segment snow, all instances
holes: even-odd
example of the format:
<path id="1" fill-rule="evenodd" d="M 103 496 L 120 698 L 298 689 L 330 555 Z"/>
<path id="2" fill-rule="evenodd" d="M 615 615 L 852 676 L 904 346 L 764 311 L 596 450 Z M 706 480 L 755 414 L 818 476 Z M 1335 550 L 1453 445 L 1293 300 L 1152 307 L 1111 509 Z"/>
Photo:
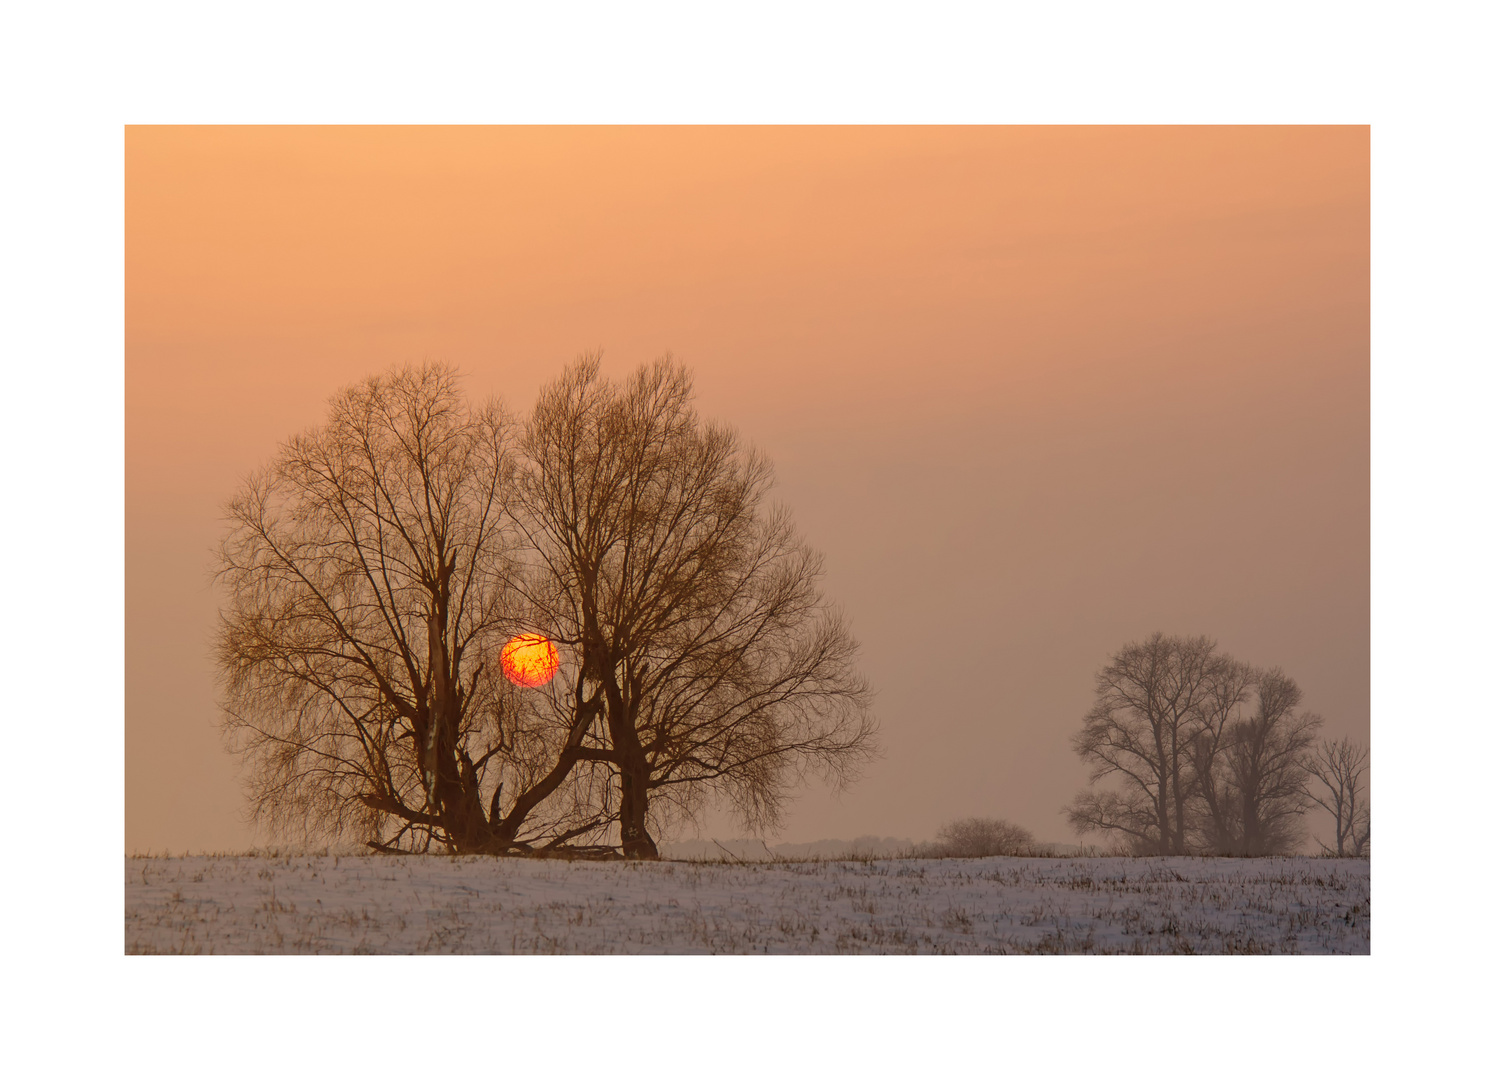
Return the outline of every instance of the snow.
<path id="1" fill-rule="evenodd" d="M 770 846 L 762 839 L 744 838 L 723 840 L 705 839 L 664 842 L 658 845 L 661 856 L 666 859 L 676 860 L 770 862 L 776 860 L 897 858 L 908 857 L 918 845 L 911 839 L 865 835 L 850 841 L 833 839 L 804 843 L 783 843 Z"/>
<path id="2" fill-rule="evenodd" d="M 428 856 L 251 856 L 127 857 L 125 864 L 125 948 L 127 953 L 773 953 L 1370 953 L 1369 860 L 1160 858 L 1013 858 L 778 862 L 753 864 L 681 862 L 636 863 Z"/>

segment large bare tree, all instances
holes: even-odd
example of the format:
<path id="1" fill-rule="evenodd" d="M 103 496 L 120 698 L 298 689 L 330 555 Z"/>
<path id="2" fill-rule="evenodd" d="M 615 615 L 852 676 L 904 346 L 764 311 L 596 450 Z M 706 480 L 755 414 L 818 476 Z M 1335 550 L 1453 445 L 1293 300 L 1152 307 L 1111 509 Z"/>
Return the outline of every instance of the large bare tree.
<path id="1" fill-rule="evenodd" d="M 217 642 L 227 736 L 246 761 L 253 816 L 276 832 L 357 836 L 380 848 L 440 845 L 454 851 L 498 851 L 585 833 L 607 819 L 584 793 L 535 809 L 559 787 L 556 764 L 572 736 L 571 726 L 540 706 L 559 694 L 523 696 L 499 677 L 497 655 L 506 637 L 534 620 L 523 607 L 517 534 L 510 511 L 516 474 L 515 426 L 497 402 L 470 409 L 451 369 L 429 365 L 369 379 L 335 396 L 325 425 L 286 442 L 271 464 L 250 477 L 228 506 L 230 529 L 220 548 L 218 575 L 228 594 Z"/>
<path id="2" fill-rule="evenodd" d="M 1365 772 L 1368 766 L 1368 749 L 1344 737 L 1319 745 L 1307 766 L 1309 772 L 1320 782 L 1311 792 L 1312 800 L 1333 815 L 1335 835 L 1333 853 L 1341 858 L 1347 854 L 1360 857 L 1368 853 L 1370 838 L 1370 809 L 1363 785 Z M 1326 853 L 1330 850 L 1328 845 L 1321 845 Z"/>
<path id="3" fill-rule="evenodd" d="M 785 511 L 765 504 L 772 477 L 768 463 L 723 426 L 702 422 L 693 409 L 690 373 L 668 358 L 640 369 L 622 386 L 603 378 L 597 356 L 583 357 L 541 393 L 522 444 L 529 464 L 520 487 L 524 524 L 539 562 L 526 596 L 549 615 L 548 630 L 580 656 L 567 714 L 575 719 L 570 760 L 607 766 L 616 782 L 616 813 L 623 853 L 630 858 L 658 857 L 650 823 L 668 809 L 690 812 L 705 798 L 724 797 L 752 824 L 773 824 L 789 786 L 808 768 L 845 782 L 874 751 L 874 726 L 868 712 L 869 690 L 855 667 L 856 646 L 843 621 L 820 594 L 821 559 L 798 538 Z"/>
<path id="4" fill-rule="evenodd" d="M 1081 792 L 1067 810 L 1070 823 L 1080 835 L 1098 831 L 1124 837 L 1131 849 L 1140 853 L 1182 854 L 1191 850 L 1190 832 L 1195 820 L 1195 804 L 1200 788 L 1200 747 L 1217 747 L 1224 729 L 1248 694 L 1250 670 L 1219 650 L 1215 642 L 1205 637 L 1183 638 L 1156 633 L 1145 641 L 1129 644 L 1116 653 L 1096 676 L 1096 701 L 1073 740 L 1076 751 L 1091 767 L 1091 782 L 1113 779 L 1118 786 Z"/>

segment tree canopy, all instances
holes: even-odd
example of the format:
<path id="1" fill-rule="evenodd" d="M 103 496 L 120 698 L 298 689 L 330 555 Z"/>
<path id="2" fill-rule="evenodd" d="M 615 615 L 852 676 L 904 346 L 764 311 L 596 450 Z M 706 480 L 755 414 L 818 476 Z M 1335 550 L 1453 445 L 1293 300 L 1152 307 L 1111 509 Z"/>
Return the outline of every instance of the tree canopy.
<path id="1" fill-rule="evenodd" d="M 1236 661 L 1206 637 L 1156 635 L 1122 647 L 1096 675 L 1096 701 L 1073 740 L 1076 751 L 1091 767 L 1091 783 L 1111 782 L 1079 793 L 1067 811 L 1076 833 L 1110 835 L 1128 850 L 1141 854 L 1189 854 L 1258 855 L 1292 851 L 1302 839 L 1302 818 L 1309 805 L 1312 755 L 1321 718 L 1299 708 L 1303 696 L 1298 684 L 1279 669 L 1264 670 Z"/>
<path id="2" fill-rule="evenodd" d="M 326 424 L 286 442 L 270 464 L 249 478 L 228 506 L 229 529 L 219 550 L 218 577 L 227 594 L 217 643 L 226 736 L 245 762 L 252 814 L 274 832 L 361 838 L 377 848 L 501 852 L 580 846 L 654 858 L 656 822 L 723 798 L 751 825 L 774 822 L 787 789 L 810 768 L 844 784 L 876 749 L 869 690 L 855 667 L 856 643 L 820 591 L 821 559 L 798 538 L 786 510 L 768 503 L 772 468 L 730 430 L 697 417 L 688 370 L 666 357 L 619 385 L 603 378 L 597 357 L 584 357 L 542 390 L 532 415 L 521 424 L 497 401 L 469 406 L 453 369 L 431 365 L 374 376 L 334 397 Z M 542 687 L 521 690 L 500 675 L 502 646 L 520 634 L 543 634 L 559 648 L 556 676 Z"/>

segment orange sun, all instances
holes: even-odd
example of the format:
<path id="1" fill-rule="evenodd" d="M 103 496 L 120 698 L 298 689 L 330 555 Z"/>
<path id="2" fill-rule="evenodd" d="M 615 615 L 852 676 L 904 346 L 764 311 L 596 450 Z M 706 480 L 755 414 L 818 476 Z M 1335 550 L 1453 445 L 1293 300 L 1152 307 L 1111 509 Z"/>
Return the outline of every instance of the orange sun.
<path id="1" fill-rule="evenodd" d="M 544 685 L 554 676 L 558 666 L 558 653 L 553 642 L 540 634 L 521 634 L 509 640 L 501 651 L 501 665 L 504 675 L 517 686 L 532 688 Z"/>

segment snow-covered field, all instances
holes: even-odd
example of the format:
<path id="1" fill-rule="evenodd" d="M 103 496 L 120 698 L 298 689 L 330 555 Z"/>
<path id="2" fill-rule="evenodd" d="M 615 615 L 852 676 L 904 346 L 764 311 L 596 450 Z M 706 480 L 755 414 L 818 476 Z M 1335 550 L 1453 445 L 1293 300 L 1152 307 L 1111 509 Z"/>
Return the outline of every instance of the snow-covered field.
<path id="1" fill-rule="evenodd" d="M 1369 953 L 1370 941 L 1369 860 L 1156 858 L 1096 858 L 844 861 L 759 864 L 578 862 L 489 858 L 329 856 L 130 857 L 125 860 L 125 946 L 127 953 L 1031 953 Z"/>

